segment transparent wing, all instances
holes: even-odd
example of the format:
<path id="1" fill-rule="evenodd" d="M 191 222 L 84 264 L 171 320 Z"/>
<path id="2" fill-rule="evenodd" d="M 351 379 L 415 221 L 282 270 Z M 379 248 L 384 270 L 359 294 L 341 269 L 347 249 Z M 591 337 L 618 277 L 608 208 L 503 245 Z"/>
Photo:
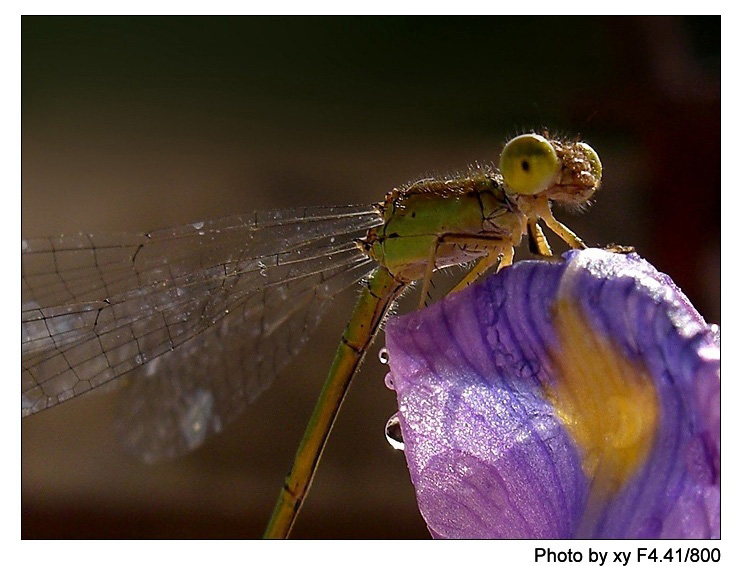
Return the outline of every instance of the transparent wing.
<path id="1" fill-rule="evenodd" d="M 236 216 L 138 235 L 78 235 L 22 242 L 22 415 L 28 415 L 116 380 L 119 376 L 131 376 L 128 408 L 121 410 L 124 422 L 138 416 L 145 424 L 178 423 L 179 429 L 191 417 L 191 430 L 201 427 L 199 434 L 186 435 L 174 453 L 197 445 L 195 438 L 216 431 L 194 423 L 196 407 L 205 414 L 209 403 L 212 428 L 220 428 L 243 405 L 264 389 L 289 356 L 295 354 L 315 326 L 322 308 L 338 292 L 368 274 L 374 265 L 352 242 L 369 228 L 383 222 L 375 206 L 296 209 Z M 148 459 L 164 453 L 162 448 L 141 448 L 145 433 L 131 434 L 129 444 Z M 248 373 L 235 374 L 236 367 L 247 368 L 245 353 L 255 354 Z M 208 374 L 215 369 L 230 370 L 229 379 Z M 221 358 L 211 354 L 222 348 Z M 135 395 L 148 395 L 145 402 Z"/>
<path id="2" fill-rule="evenodd" d="M 249 403 L 268 387 L 279 372 L 300 351 L 335 296 L 369 274 L 376 264 L 358 251 L 344 255 L 343 262 L 300 278 L 281 282 L 275 286 L 263 287 L 248 297 L 217 324 L 209 327 L 196 339 L 187 342 L 177 350 L 163 354 L 152 363 L 131 373 L 132 379 L 120 393 L 116 422 L 119 434 L 127 448 L 147 461 L 169 458 L 194 449 L 209 436 L 217 433 Z"/>

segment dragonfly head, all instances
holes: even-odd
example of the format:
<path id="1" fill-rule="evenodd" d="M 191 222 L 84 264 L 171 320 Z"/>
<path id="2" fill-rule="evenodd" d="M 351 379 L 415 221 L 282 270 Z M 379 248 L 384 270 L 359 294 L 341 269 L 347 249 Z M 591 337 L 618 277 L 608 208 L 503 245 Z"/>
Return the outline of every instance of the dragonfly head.
<path id="1" fill-rule="evenodd" d="M 508 192 L 519 195 L 540 196 L 569 205 L 579 206 L 586 203 L 599 187 L 602 173 L 602 165 L 596 152 L 586 143 L 548 139 L 541 135 L 531 133 L 518 136 L 507 143 L 502 152 L 500 160 L 500 169 Z"/>

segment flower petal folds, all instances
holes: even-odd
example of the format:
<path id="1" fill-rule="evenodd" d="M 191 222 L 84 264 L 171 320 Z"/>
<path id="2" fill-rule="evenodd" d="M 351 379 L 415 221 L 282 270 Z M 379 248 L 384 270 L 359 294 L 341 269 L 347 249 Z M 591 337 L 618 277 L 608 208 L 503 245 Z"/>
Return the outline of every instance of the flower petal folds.
<path id="1" fill-rule="evenodd" d="M 720 356 L 718 328 L 707 325 L 672 281 L 634 254 L 624 255 L 593 249 L 566 253 L 564 262 L 523 261 L 422 311 L 389 320 L 386 332 L 392 383 L 398 397 L 400 423 L 408 465 L 421 512 L 433 536 L 459 538 L 703 538 L 719 536 L 720 463 Z"/>

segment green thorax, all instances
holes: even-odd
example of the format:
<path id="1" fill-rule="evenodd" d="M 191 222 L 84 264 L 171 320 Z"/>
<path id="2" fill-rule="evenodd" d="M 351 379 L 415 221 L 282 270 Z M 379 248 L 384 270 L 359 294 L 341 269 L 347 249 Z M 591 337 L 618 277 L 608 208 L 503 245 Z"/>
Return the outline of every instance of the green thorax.
<path id="1" fill-rule="evenodd" d="M 465 263 L 485 254 L 484 246 L 476 242 L 477 238 L 500 239 L 507 245 L 517 245 L 525 231 L 525 216 L 518 210 L 516 205 L 504 192 L 500 175 L 493 168 L 476 168 L 463 175 L 441 179 L 425 179 L 400 189 L 392 190 L 381 204 L 384 224 L 369 231 L 364 241 L 368 254 L 400 279 L 410 281 L 422 278 L 434 248 L 436 268 Z M 447 243 L 445 236 L 471 237 L 472 243 L 464 245 Z"/>

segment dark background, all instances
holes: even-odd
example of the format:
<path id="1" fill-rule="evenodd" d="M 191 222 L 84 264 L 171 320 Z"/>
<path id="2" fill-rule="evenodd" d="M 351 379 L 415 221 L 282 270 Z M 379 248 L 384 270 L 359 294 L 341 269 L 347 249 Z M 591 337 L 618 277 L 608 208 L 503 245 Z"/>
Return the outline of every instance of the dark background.
<path id="1" fill-rule="evenodd" d="M 677 282 L 709 322 L 720 322 L 720 18 L 257 18 L 139 18 L 23 17 L 22 24 L 23 175 L 22 218 L 24 238 L 82 231 L 141 231 L 244 211 L 292 206 L 375 202 L 393 187 L 423 175 L 464 169 L 470 162 L 495 160 L 507 136 L 540 127 L 589 140 L 604 162 L 604 184 L 591 210 L 580 216 L 557 214 L 590 244 L 629 243 Z M 170 463 L 148 466 L 131 459 L 117 444 L 111 420 L 116 395 L 90 395 L 22 421 L 22 535 L 29 538 L 164 537 L 260 537 L 354 299 L 350 293 L 337 305 L 304 354 L 242 418 L 196 453 Z M 376 360 L 380 339 L 351 389 L 293 536 L 304 538 L 427 537 L 401 453 L 392 451 L 383 438 L 384 423 L 395 409 L 394 395 L 383 386 L 384 367 Z"/>

